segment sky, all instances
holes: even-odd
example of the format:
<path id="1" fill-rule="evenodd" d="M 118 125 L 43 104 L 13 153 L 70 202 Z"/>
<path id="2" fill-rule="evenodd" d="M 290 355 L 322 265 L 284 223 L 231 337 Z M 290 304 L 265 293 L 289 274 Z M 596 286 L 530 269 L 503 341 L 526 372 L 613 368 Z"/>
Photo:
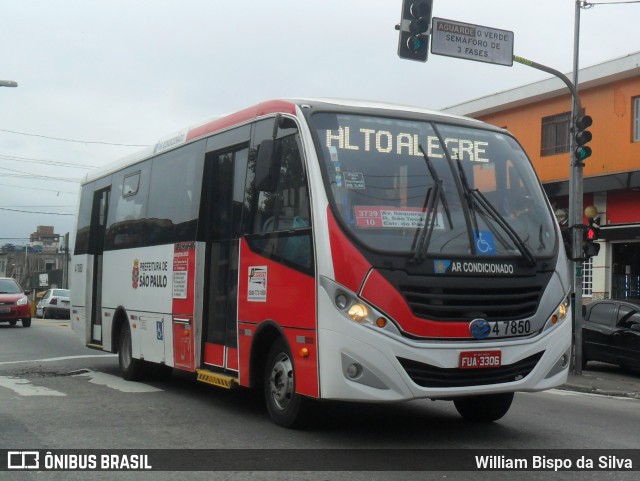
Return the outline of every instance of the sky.
<path id="1" fill-rule="evenodd" d="M 510 67 L 429 54 L 427 63 L 402 60 L 397 55 L 401 0 L 0 0 L 0 80 L 16 80 L 18 88 L 0 87 L 0 244 L 23 244 L 38 225 L 54 225 L 56 233 L 73 235 L 80 179 L 92 169 L 109 164 L 180 129 L 269 99 L 311 97 L 355 98 L 412 105 L 436 110 L 550 77 L 518 63 Z M 433 16 L 514 32 L 514 53 L 567 74 L 573 68 L 575 0 L 434 0 Z M 637 33 L 640 2 L 624 3 L 602 0 L 580 13 L 580 68 L 640 51 L 640 37 Z"/>

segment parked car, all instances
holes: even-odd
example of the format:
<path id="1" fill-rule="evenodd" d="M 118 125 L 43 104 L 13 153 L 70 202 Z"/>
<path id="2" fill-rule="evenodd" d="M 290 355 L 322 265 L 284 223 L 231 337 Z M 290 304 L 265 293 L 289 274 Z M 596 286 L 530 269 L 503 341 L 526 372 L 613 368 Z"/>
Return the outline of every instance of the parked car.
<path id="1" fill-rule="evenodd" d="M 70 319 L 70 293 L 68 289 L 60 289 L 54 288 L 46 291 L 42 298 L 38 303 L 36 307 L 36 317 L 43 318 L 59 318 Z"/>
<path id="2" fill-rule="evenodd" d="M 584 306 L 584 319 L 582 333 L 582 344 L 583 348 L 582 363 L 583 369 L 589 360 L 598 361 L 615 364 L 628 368 L 640 368 L 640 300 L 608 300 L 596 301 Z"/>
<path id="3" fill-rule="evenodd" d="M 0 277 L 0 322 L 8 322 L 11 326 L 15 326 L 20 320 L 23 327 L 30 327 L 31 323 L 31 309 L 28 298 L 29 291 L 23 291 L 17 282 L 12 278 Z"/>

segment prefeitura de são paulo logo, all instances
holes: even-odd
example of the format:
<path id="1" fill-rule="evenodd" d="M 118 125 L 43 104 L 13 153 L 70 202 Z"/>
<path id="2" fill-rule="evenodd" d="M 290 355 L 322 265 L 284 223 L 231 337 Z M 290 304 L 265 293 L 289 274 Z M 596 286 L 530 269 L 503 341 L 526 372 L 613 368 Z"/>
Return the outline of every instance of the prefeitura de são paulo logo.
<path id="1" fill-rule="evenodd" d="M 136 289 L 138 288 L 139 278 L 139 263 L 138 259 L 134 259 L 133 263 L 132 278 L 132 286 L 135 290 Z"/>

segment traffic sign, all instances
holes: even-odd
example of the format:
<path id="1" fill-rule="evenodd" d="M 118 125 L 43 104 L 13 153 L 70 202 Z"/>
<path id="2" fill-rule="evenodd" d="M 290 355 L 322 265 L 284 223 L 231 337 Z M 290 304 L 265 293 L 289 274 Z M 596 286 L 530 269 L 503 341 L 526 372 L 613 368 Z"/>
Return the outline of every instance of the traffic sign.
<path id="1" fill-rule="evenodd" d="M 435 54 L 508 66 L 512 66 L 513 61 L 514 32 L 434 17 L 432 24 L 431 53 Z"/>

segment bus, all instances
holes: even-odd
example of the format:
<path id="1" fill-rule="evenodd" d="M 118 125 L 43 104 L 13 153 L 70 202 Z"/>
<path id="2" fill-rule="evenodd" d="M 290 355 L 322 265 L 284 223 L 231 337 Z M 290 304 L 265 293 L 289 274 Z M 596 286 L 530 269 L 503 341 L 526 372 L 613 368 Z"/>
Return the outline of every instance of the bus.
<path id="1" fill-rule="evenodd" d="M 187 371 L 200 381 L 221 387 L 263 389 L 269 417 L 280 426 L 293 427 L 305 421 L 315 400 L 393 403 L 421 398 L 451 401 L 464 419 L 491 423 L 506 414 L 516 393 L 550 389 L 566 382 L 571 352 L 570 271 L 559 227 L 532 165 L 517 140 L 505 130 L 471 119 L 407 106 L 329 99 L 272 100 L 182 130 L 98 173 L 90 173 L 82 180 L 72 270 L 72 328 L 88 347 L 117 354 L 122 377 L 138 381 L 151 374 Z"/>

